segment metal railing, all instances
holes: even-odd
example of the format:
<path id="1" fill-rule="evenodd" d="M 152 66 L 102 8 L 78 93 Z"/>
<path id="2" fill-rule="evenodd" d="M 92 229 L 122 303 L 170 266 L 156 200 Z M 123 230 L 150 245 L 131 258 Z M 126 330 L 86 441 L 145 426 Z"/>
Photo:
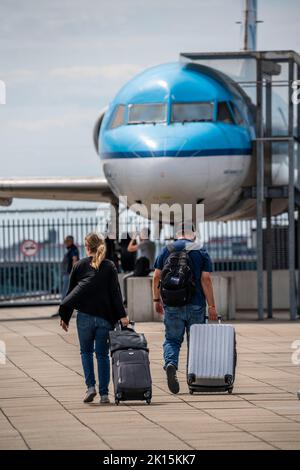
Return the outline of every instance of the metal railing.
<path id="1" fill-rule="evenodd" d="M 85 256 L 84 249 L 84 239 L 86 234 L 96 229 L 104 231 L 108 223 L 106 215 L 94 217 L 86 213 L 65 218 L 64 211 L 55 218 L 48 218 L 46 213 L 40 215 L 34 215 L 30 218 L 14 214 L 10 217 L 6 216 L 0 223 L 0 302 L 12 302 L 19 300 L 59 301 L 61 291 L 61 262 L 65 252 L 63 241 L 66 235 L 73 235 L 75 242 L 79 249 L 80 257 Z M 257 261 L 256 256 L 256 220 L 244 220 L 242 221 L 214 222 L 204 222 L 202 229 L 202 240 L 213 261 L 215 271 L 227 271 L 256 270 Z M 288 269 L 288 218 L 284 214 L 272 218 L 273 269 Z M 170 230 L 166 229 L 162 234 L 161 240 L 156 242 L 158 251 L 164 243 L 163 238 Z M 136 224 L 141 226 L 138 216 L 136 216 Z M 128 231 L 121 224 L 121 231 Z M 122 272 L 121 262 L 118 267 Z M 133 215 L 131 223 L 135 222 Z M 264 231 L 266 226 L 264 221 Z M 116 246 L 118 254 L 118 244 Z"/>

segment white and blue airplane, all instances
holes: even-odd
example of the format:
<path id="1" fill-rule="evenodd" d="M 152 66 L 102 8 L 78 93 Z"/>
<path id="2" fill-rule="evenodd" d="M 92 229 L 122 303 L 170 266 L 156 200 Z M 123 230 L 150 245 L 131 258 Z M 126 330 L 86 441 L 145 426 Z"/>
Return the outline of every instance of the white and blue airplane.
<path id="1" fill-rule="evenodd" d="M 0 204 L 9 205 L 14 197 L 44 199 L 80 200 L 103 202 L 112 201 L 120 195 L 127 197 L 128 204 L 142 203 L 150 213 L 150 205 L 155 204 L 191 204 L 204 203 L 206 220 L 223 220 L 254 217 L 256 208 L 255 201 L 242 199 L 243 186 L 255 185 L 255 164 L 252 151 L 255 134 L 254 118 L 255 108 L 249 97 L 235 81 L 214 68 L 192 63 L 177 62 L 153 67 L 136 76 L 123 87 L 96 123 L 94 131 L 94 142 L 101 161 L 104 177 L 100 178 L 22 179 L 0 179 Z M 278 143 L 273 152 L 272 173 L 273 185 L 285 185 L 288 181 L 288 158 L 286 148 Z M 252 33 L 256 23 L 256 0 L 248 0 L 247 5 L 253 8 L 254 13 L 247 37 L 255 37 Z M 285 200 L 274 200 L 272 206 L 273 214 L 283 211 L 286 207 Z M 275 123 L 278 131 L 286 125 L 285 111 L 278 104 L 278 115 L 282 117 L 282 122 Z"/>

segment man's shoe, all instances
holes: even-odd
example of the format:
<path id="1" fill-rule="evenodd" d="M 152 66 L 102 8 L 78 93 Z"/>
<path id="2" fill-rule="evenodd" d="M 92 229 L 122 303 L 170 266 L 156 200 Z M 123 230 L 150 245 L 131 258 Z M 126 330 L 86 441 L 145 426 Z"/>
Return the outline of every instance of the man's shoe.
<path id="1" fill-rule="evenodd" d="M 87 390 L 85 397 L 83 401 L 84 403 L 88 403 L 92 402 L 97 393 L 95 387 L 89 387 Z"/>
<path id="2" fill-rule="evenodd" d="M 176 368 L 173 364 L 169 363 L 166 367 L 167 380 L 169 389 L 173 394 L 177 394 L 178 393 L 180 388 L 179 386 L 179 382 L 177 377 Z"/>
<path id="3" fill-rule="evenodd" d="M 108 395 L 102 395 L 100 399 L 100 404 L 103 405 L 110 404 L 110 401 Z"/>

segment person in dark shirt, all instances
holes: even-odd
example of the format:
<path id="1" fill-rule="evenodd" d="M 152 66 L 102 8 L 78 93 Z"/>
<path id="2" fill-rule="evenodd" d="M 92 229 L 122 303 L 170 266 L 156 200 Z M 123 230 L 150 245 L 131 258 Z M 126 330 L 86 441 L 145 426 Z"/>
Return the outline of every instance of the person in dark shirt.
<path id="1" fill-rule="evenodd" d="M 127 234 L 122 234 L 121 241 L 120 240 L 121 261 L 121 265 L 123 272 L 127 273 L 133 271 L 134 269 L 135 264 L 136 260 L 136 253 L 134 252 L 129 252 L 128 249 L 128 245 L 130 244 L 131 240 L 129 233 L 125 233 Z"/>
<path id="2" fill-rule="evenodd" d="M 213 288 L 210 274 L 212 270 L 212 263 L 209 254 L 196 241 L 195 229 L 192 223 L 186 223 L 177 225 L 176 236 L 177 240 L 172 245 L 175 251 L 180 251 L 185 249 L 188 253 L 195 282 L 195 291 L 193 296 L 188 304 L 183 306 L 173 306 L 163 305 L 160 294 L 160 283 L 162 271 L 170 253 L 167 247 L 164 247 L 157 258 L 154 266 L 155 268 L 153 279 L 153 301 L 155 305 L 156 312 L 160 314 L 164 314 L 165 334 L 165 340 L 163 345 L 165 366 L 164 366 L 167 376 L 168 386 L 171 392 L 175 394 L 179 392 L 179 384 L 177 376 L 177 372 L 180 349 L 186 332 L 188 338 L 189 330 L 192 324 L 204 323 L 207 305 L 210 320 L 217 320 L 217 314 L 215 305 Z"/>
<path id="3" fill-rule="evenodd" d="M 67 250 L 62 261 L 61 267 L 62 283 L 62 299 L 65 297 L 69 287 L 70 274 L 72 270 L 73 266 L 79 259 L 79 251 L 77 247 L 74 243 L 74 238 L 70 235 L 65 238 L 64 243 Z"/>
<path id="4" fill-rule="evenodd" d="M 110 377 L 109 346 L 109 331 L 113 329 L 114 325 L 120 320 L 123 326 L 128 326 L 128 320 L 124 307 L 116 268 L 113 262 L 105 258 L 106 254 L 105 238 L 95 233 L 91 233 L 85 237 L 85 245 L 87 256 L 74 265 L 71 273 L 69 289 L 59 308 L 60 322 L 62 328 L 67 332 L 70 319 L 75 308 L 77 312 L 77 328 L 82 362 L 87 390 L 84 402 L 92 402 L 96 394 L 93 355 L 95 349 L 98 369 L 100 404 L 109 403 L 108 388 Z"/>
<path id="5" fill-rule="evenodd" d="M 105 234 L 104 234 L 106 246 L 106 259 L 113 261 L 118 271 L 119 271 L 119 261 L 116 246 L 116 234 L 111 224 L 107 223 Z"/>
<path id="6" fill-rule="evenodd" d="M 124 305 L 127 306 L 127 282 L 129 277 L 136 276 L 148 276 L 149 272 L 153 267 L 155 259 L 155 253 L 156 247 L 154 242 L 149 239 L 151 232 L 149 228 L 145 227 L 141 230 L 139 237 L 138 234 L 134 234 L 133 238 L 130 241 L 127 248 L 128 253 L 133 254 L 137 253 L 137 260 L 133 271 L 126 274 L 123 278 L 123 287 Z"/>

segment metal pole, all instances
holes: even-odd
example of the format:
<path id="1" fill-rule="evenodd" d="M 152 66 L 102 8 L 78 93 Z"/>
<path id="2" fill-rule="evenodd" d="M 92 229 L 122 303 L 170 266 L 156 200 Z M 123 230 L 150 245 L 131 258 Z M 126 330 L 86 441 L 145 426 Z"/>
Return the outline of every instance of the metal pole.
<path id="1" fill-rule="evenodd" d="M 267 317 L 272 319 L 272 267 L 273 269 L 272 261 L 273 259 L 272 254 L 272 230 L 271 213 L 272 199 L 268 197 L 266 199 L 266 217 L 267 221 L 266 234 L 266 255 L 267 287 Z M 272 137 L 272 81 L 271 77 L 268 77 L 266 83 L 266 137 Z M 272 143 L 268 141 L 265 145 L 265 182 L 267 187 L 272 186 Z"/>
<path id="2" fill-rule="evenodd" d="M 297 236 L 297 251 L 298 257 L 297 261 L 298 275 L 298 282 L 297 286 L 298 296 L 297 295 L 298 307 L 297 309 L 299 317 L 300 313 L 300 207 L 298 207 Z M 298 100 L 297 107 L 297 139 L 298 137 L 297 146 L 297 184 L 300 188 L 300 147 L 299 143 L 300 133 L 300 103 Z M 297 80 L 300 81 L 300 67 L 298 64 L 297 69 Z"/>
<path id="3" fill-rule="evenodd" d="M 298 100 L 297 105 L 297 130 L 297 171 L 298 169 L 297 176 L 297 184 L 300 188 L 300 147 L 299 143 L 300 139 L 300 100 Z M 300 82 L 300 65 L 297 65 L 297 78 L 299 84 Z"/>
<path id="4" fill-rule="evenodd" d="M 300 316 L 300 207 L 298 207 L 297 210 L 297 267 L 298 271 L 297 284 L 297 315 Z"/>
<path id="5" fill-rule="evenodd" d="M 243 13 L 243 37 L 244 35 L 243 42 L 243 50 L 256 50 L 256 35 L 257 13 L 257 0 L 245 0 L 245 10 Z"/>
<path id="6" fill-rule="evenodd" d="M 295 320 L 297 316 L 296 293 L 295 259 L 295 220 L 294 216 L 295 210 L 295 198 L 294 189 L 295 191 L 294 176 L 295 165 L 294 158 L 294 140 L 289 140 L 288 146 L 289 168 L 288 200 L 288 213 L 289 225 L 288 229 L 289 251 L 289 294 L 290 316 L 290 320 Z M 288 96 L 289 94 L 288 111 L 288 136 L 293 137 L 293 131 L 294 123 L 292 95 L 293 90 L 291 86 L 294 78 L 294 63 L 291 58 L 288 63 L 288 83 L 289 89 Z"/>
<path id="7" fill-rule="evenodd" d="M 264 320 L 264 306 L 263 259 L 263 214 L 264 192 L 264 146 L 262 140 L 256 140 L 256 164 L 257 166 L 256 171 L 257 173 L 256 178 L 257 194 L 256 205 L 257 239 L 257 298 L 258 320 Z M 256 82 L 257 80 L 256 91 L 256 134 L 258 139 L 263 138 L 263 122 L 262 103 L 263 97 L 262 68 L 261 59 L 258 57 L 257 62 Z"/>

